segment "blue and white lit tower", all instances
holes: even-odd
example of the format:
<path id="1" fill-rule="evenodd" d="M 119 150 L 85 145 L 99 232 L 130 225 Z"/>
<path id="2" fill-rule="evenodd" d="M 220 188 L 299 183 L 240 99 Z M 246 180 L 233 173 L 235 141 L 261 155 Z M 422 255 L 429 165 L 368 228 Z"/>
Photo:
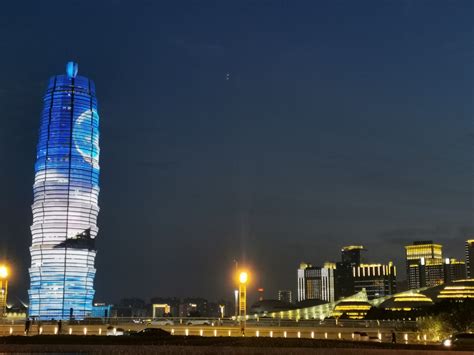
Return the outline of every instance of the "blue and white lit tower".
<path id="1" fill-rule="evenodd" d="M 51 78 L 44 99 L 35 170 L 33 213 L 31 257 L 29 300 L 29 315 L 43 319 L 68 319 L 72 316 L 76 319 L 81 319 L 90 315 L 95 291 L 93 287 L 95 272 L 94 263 L 96 252 L 94 243 L 98 230 L 97 225 L 99 184 L 99 121 L 94 83 L 90 79 L 77 75 L 78 63 L 68 62 L 65 75 L 56 75 Z"/>

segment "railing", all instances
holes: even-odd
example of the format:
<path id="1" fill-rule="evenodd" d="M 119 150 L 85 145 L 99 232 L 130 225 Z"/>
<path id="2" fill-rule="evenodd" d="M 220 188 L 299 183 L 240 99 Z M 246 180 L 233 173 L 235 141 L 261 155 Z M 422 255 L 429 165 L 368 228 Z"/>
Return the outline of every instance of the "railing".
<path id="1" fill-rule="evenodd" d="M 391 320 L 351 320 L 347 319 L 343 320 L 337 319 L 313 320 L 293 320 L 274 318 L 249 316 L 246 321 L 247 325 L 253 327 L 290 327 L 309 328 L 330 327 L 359 329 L 370 328 L 389 328 L 395 330 L 415 331 L 417 327 L 416 321 Z M 239 321 L 233 318 L 193 317 L 162 317 L 158 318 L 144 317 L 108 317 L 106 318 L 88 318 L 81 320 L 62 321 L 63 326 L 72 325 L 132 325 L 132 324 L 144 326 L 150 325 L 154 326 L 183 325 L 226 326 L 237 326 Z M 25 319 L 20 318 L 14 319 L 0 318 L 0 325 L 16 325 L 25 324 Z M 56 325 L 59 321 L 53 319 L 49 320 L 40 320 L 39 323 L 45 325 Z M 38 323 L 38 320 L 33 320 L 32 324 Z"/>
<path id="2" fill-rule="evenodd" d="M 384 328 L 368 328 L 362 329 L 346 327 L 339 328 L 329 327 L 303 327 L 299 328 L 294 326 L 267 326 L 261 325 L 257 327 L 249 323 L 245 332 L 246 337 L 298 338 L 307 339 L 333 340 L 350 341 L 392 342 L 393 330 Z M 174 324 L 176 325 L 152 326 L 162 328 L 177 336 L 230 337 L 237 337 L 242 336 L 240 328 L 234 324 L 209 325 L 201 324 Z M 68 324 L 66 322 L 61 324 L 61 335 L 86 335 L 99 336 L 103 335 L 113 336 L 124 335 L 128 332 L 138 331 L 149 326 L 143 324 L 129 323 L 122 323 L 118 325 L 102 324 Z M 0 325 L 0 336 L 21 335 L 54 335 L 59 333 L 59 323 L 50 321 L 48 322 L 35 322 L 30 325 L 28 333 L 25 333 L 25 324 L 6 324 Z M 395 331 L 395 336 L 397 343 L 412 344 L 438 344 L 442 340 L 429 334 L 412 331 Z"/>

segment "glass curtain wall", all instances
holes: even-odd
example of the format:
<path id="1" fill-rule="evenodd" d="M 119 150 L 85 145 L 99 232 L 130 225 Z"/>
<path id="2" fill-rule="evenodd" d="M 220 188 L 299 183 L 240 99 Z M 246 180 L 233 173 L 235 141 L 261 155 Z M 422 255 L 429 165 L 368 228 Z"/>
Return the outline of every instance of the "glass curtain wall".
<path id="1" fill-rule="evenodd" d="M 96 253 L 94 242 L 98 232 L 97 226 L 99 183 L 99 120 L 94 83 L 90 79 L 77 75 L 77 64 L 70 62 L 67 66 L 66 75 L 57 75 L 50 78 L 44 99 L 35 169 L 33 212 L 31 256 L 29 300 L 29 316 L 44 319 L 81 319 L 91 314 L 94 291 L 93 287 L 95 272 L 94 264 Z"/>

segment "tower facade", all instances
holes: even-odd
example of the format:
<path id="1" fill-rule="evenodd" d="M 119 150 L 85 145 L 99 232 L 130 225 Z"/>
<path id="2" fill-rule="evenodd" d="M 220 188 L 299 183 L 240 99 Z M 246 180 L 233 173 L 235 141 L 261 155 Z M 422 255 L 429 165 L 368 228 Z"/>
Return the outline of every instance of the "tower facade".
<path id="1" fill-rule="evenodd" d="M 474 239 L 471 239 L 466 241 L 465 251 L 466 255 L 466 268 L 467 278 L 474 278 Z"/>
<path id="2" fill-rule="evenodd" d="M 68 62 L 65 75 L 57 75 L 50 78 L 44 100 L 35 168 L 34 197 L 32 208 L 33 215 L 32 234 L 29 300 L 29 315 L 42 319 L 81 319 L 91 315 L 94 292 L 93 284 L 96 271 L 94 265 L 96 251 L 94 242 L 98 232 L 97 226 L 99 185 L 99 120 L 94 83 L 90 79 L 77 75 L 78 67 L 76 63 Z"/>
<path id="3" fill-rule="evenodd" d="M 416 289 L 422 287 L 429 287 L 438 285 L 443 283 L 444 275 L 444 270 L 442 252 L 442 245 L 433 243 L 433 241 L 415 241 L 413 244 L 405 246 L 406 254 L 406 262 L 408 286 L 409 289 Z"/>
<path id="4" fill-rule="evenodd" d="M 320 300 L 330 302 L 334 302 L 334 278 L 335 264 L 331 263 L 325 263 L 324 267 L 315 267 L 310 264 L 302 262 L 298 271 L 298 296 L 297 301 L 299 302 L 307 300 Z"/>
<path id="5" fill-rule="evenodd" d="M 365 289 L 369 300 L 385 296 L 391 295 L 396 293 L 396 268 L 391 261 L 387 264 L 361 264 L 353 267 L 354 287 L 354 292 L 359 292 Z"/>

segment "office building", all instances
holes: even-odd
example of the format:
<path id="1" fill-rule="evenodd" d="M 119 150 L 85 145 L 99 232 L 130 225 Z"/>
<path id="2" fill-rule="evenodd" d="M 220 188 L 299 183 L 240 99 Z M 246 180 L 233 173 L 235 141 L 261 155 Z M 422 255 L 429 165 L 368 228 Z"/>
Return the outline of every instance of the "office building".
<path id="1" fill-rule="evenodd" d="M 431 241 L 416 241 L 411 245 L 405 246 L 406 254 L 406 265 L 408 284 L 408 289 L 416 289 L 422 287 L 439 285 L 444 279 L 444 270 L 442 254 L 442 246 Z"/>
<path id="2" fill-rule="evenodd" d="M 279 290 L 278 293 L 278 300 L 287 303 L 292 303 L 292 291 L 290 290 Z"/>
<path id="3" fill-rule="evenodd" d="M 390 295 L 396 293 L 396 268 L 391 261 L 387 264 L 362 264 L 353 267 L 353 275 L 355 292 L 359 292 L 365 289 L 369 300 Z"/>
<path id="4" fill-rule="evenodd" d="M 342 263 L 345 263 L 355 265 L 359 265 L 361 262 L 361 252 L 365 250 L 363 246 L 358 246 L 354 245 L 352 246 L 344 246 L 341 250 L 341 259 Z"/>
<path id="5" fill-rule="evenodd" d="M 452 258 L 447 258 L 445 259 L 444 268 L 444 282 L 448 283 L 449 282 L 466 279 L 466 266 L 465 262 Z"/>
<path id="6" fill-rule="evenodd" d="M 334 264 L 326 263 L 324 267 L 314 267 L 310 264 L 306 263 L 301 263 L 298 272 L 298 302 L 309 300 L 320 300 L 330 302 L 334 301 L 334 285 L 335 281 L 334 274 Z"/>
<path id="7" fill-rule="evenodd" d="M 297 272 L 298 289 L 297 300 L 299 302 L 306 300 L 313 299 L 318 299 L 318 291 L 321 287 L 321 275 L 320 268 L 314 267 L 308 263 L 302 262 Z"/>
<path id="8" fill-rule="evenodd" d="M 326 262 L 321 270 L 321 288 L 322 286 L 321 294 L 322 300 L 329 302 L 335 302 L 335 279 L 336 263 Z"/>
<path id="9" fill-rule="evenodd" d="M 341 249 L 341 261 L 336 263 L 335 278 L 335 299 L 338 299 L 348 297 L 354 294 L 355 292 L 353 274 L 353 267 L 360 265 L 361 261 L 361 252 L 365 250 L 362 246 L 353 245 L 355 246 L 346 246 Z"/>
<path id="10" fill-rule="evenodd" d="M 471 239 L 466 241 L 465 251 L 466 255 L 466 270 L 467 278 L 474 278 L 474 239 Z"/>
<path id="11" fill-rule="evenodd" d="M 94 264 L 96 254 L 95 241 L 98 231 L 97 227 L 99 184 L 99 120 L 94 82 L 86 77 L 77 76 L 78 67 L 76 63 L 68 62 L 65 75 L 54 75 L 49 81 L 44 100 L 35 168 L 34 197 L 32 208 L 33 215 L 32 234 L 29 300 L 29 316 L 41 319 L 81 319 L 91 315 L 93 305 L 95 268 Z"/>

